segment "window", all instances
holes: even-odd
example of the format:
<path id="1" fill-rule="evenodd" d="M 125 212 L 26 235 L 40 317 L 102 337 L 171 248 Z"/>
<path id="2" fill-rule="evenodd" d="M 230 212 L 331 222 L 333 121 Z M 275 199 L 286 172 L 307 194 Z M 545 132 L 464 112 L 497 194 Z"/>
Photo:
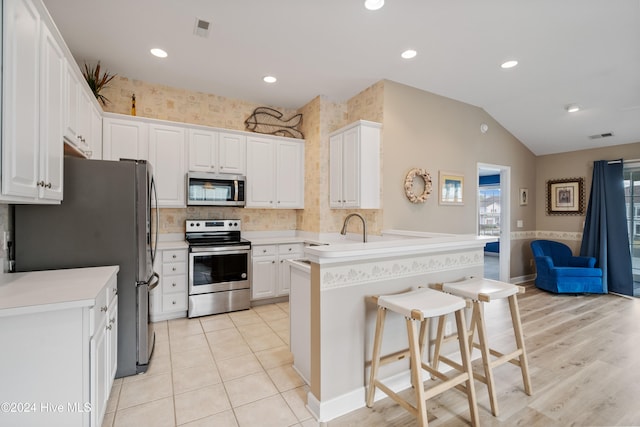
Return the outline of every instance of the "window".
<path id="1" fill-rule="evenodd" d="M 500 210 L 501 206 L 500 193 L 500 188 L 496 186 L 484 186 L 479 188 L 479 234 L 489 236 L 500 236 Z"/>

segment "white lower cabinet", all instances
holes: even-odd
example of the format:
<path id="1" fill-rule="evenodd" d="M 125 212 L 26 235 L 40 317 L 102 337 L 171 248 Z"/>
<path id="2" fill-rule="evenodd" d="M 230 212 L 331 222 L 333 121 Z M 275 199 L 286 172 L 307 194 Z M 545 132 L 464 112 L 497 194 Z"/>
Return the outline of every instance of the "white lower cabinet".
<path id="1" fill-rule="evenodd" d="M 268 245 L 254 245 L 252 248 L 252 282 L 251 286 L 252 292 L 252 300 L 285 296 L 289 294 L 290 284 L 289 266 L 285 261 L 288 259 L 295 259 L 302 258 L 304 247 L 302 243 L 294 243 L 290 244 Z"/>
<path id="2" fill-rule="evenodd" d="M 114 274 L 95 296 L 95 305 L 90 306 L 84 301 L 92 298 L 84 293 L 81 298 L 74 298 L 62 303 L 57 302 L 58 307 L 51 309 L 46 304 L 36 308 L 28 306 L 21 310 L 0 310 L 0 340 L 3 344 L 0 368 L 0 401 L 15 405 L 0 413 L 0 425 L 16 427 L 24 426 L 101 427 L 115 374 L 115 366 L 117 358 L 117 275 Z M 62 286 L 60 292 L 64 293 L 67 289 Z"/>
<path id="3" fill-rule="evenodd" d="M 154 322 L 171 319 L 186 317 L 187 313 L 188 295 L 188 285 L 187 281 L 188 267 L 188 256 L 187 249 L 162 249 L 157 259 L 161 260 L 161 264 L 155 267 L 156 271 L 160 271 L 160 281 L 157 287 L 151 291 L 151 321 Z"/>

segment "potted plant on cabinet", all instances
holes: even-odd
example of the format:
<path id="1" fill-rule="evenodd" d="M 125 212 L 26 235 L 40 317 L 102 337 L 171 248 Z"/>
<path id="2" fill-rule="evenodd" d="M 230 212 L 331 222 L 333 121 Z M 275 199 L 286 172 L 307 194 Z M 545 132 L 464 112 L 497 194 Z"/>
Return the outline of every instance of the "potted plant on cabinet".
<path id="1" fill-rule="evenodd" d="M 100 93 L 116 75 L 105 72 L 101 74 L 101 70 L 100 61 L 98 61 L 96 66 L 92 68 L 85 63 L 82 73 L 97 100 L 105 106 L 109 101 L 105 96 Z"/>

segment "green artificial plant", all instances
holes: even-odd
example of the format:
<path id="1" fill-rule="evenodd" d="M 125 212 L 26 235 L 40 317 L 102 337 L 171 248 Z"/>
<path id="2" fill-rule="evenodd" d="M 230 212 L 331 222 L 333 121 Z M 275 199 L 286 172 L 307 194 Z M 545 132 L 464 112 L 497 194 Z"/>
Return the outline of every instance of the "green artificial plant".
<path id="1" fill-rule="evenodd" d="M 105 71 L 101 76 L 101 71 L 100 60 L 94 68 L 90 68 L 85 61 L 83 74 L 96 99 L 104 105 L 110 102 L 105 96 L 100 93 L 117 74 L 112 75 Z"/>

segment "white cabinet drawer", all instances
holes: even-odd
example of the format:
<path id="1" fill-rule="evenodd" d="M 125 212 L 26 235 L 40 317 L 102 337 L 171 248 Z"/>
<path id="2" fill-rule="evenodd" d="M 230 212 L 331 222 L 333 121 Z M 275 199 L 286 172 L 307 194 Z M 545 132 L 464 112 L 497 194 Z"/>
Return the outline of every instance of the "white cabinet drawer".
<path id="1" fill-rule="evenodd" d="M 95 305 L 90 310 L 90 322 L 89 326 L 90 330 L 90 335 L 93 336 L 96 330 L 96 327 L 101 324 L 104 320 L 108 308 L 108 304 L 107 297 L 109 289 L 105 286 L 97 296 L 95 301 Z"/>
<path id="2" fill-rule="evenodd" d="M 254 257 L 275 255 L 277 252 L 277 246 L 275 245 L 259 245 L 257 246 L 253 246 L 252 250 L 252 254 Z"/>
<path id="3" fill-rule="evenodd" d="M 302 254 L 304 250 L 304 247 L 302 243 L 297 243 L 293 244 L 282 244 L 278 246 L 278 253 L 282 255 L 283 254 L 289 254 L 298 253 Z"/>
<path id="4" fill-rule="evenodd" d="M 167 276 L 162 279 L 162 288 L 163 294 L 166 294 L 176 292 L 187 292 L 187 283 L 186 276 L 182 275 L 176 275 L 174 276 Z"/>
<path id="5" fill-rule="evenodd" d="M 163 294 L 163 312 L 179 311 L 183 311 L 187 310 L 187 298 L 186 294 L 182 293 L 177 293 L 173 294 Z"/>
<path id="6" fill-rule="evenodd" d="M 185 250 L 164 250 L 163 253 L 162 259 L 164 263 L 171 262 L 186 261 L 187 257 L 187 251 Z"/>
<path id="7" fill-rule="evenodd" d="M 163 277 L 169 275 L 182 275 L 186 274 L 186 263 L 163 263 L 162 270 Z"/>

